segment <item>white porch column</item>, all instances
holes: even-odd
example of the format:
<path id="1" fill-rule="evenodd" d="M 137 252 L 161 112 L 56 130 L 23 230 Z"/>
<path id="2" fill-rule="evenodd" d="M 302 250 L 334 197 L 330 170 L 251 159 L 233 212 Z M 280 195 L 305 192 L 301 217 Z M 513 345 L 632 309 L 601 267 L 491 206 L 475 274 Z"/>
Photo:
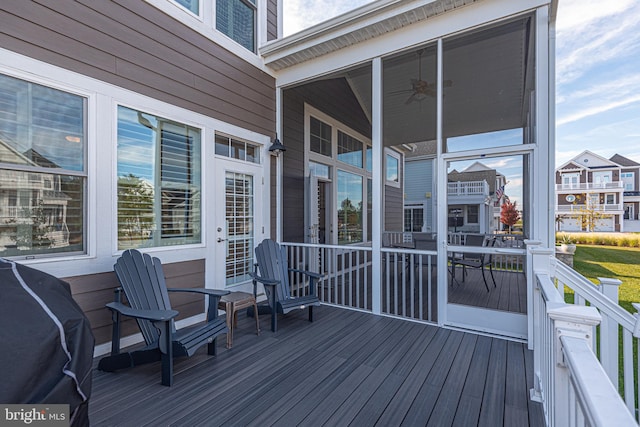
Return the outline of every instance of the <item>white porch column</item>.
<path id="1" fill-rule="evenodd" d="M 384 230 L 383 219 L 383 211 L 384 207 L 382 198 L 384 181 L 383 174 L 383 155 L 384 149 L 383 145 L 382 98 L 382 61 L 380 57 L 372 59 L 372 166 L 373 170 L 372 183 L 372 201 L 373 205 L 372 218 L 372 310 L 373 314 L 381 314 L 382 300 L 381 288 L 382 284 L 381 263 L 381 234 Z"/>

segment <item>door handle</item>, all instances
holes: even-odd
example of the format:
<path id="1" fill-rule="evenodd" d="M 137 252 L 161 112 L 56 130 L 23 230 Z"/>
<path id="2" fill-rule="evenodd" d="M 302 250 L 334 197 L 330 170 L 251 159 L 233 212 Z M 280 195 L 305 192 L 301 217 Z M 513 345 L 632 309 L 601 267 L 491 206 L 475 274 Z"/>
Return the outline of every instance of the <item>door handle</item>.
<path id="1" fill-rule="evenodd" d="M 222 242 L 226 240 L 227 239 L 225 239 L 218 237 L 217 240 L 217 242 Z"/>

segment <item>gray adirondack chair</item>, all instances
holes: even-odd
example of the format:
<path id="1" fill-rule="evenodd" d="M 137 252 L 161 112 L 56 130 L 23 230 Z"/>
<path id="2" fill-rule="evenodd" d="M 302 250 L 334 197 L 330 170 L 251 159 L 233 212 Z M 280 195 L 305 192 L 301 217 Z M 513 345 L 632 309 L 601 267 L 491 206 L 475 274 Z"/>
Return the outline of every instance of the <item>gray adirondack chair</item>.
<path id="1" fill-rule="evenodd" d="M 254 281 L 254 287 L 256 282 L 261 282 L 264 286 L 271 313 L 271 325 L 273 333 L 277 331 L 277 313 L 286 314 L 294 310 L 309 308 L 309 321 L 313 322 L 313 307 L 321 305 L 316 293 L 317 280 L 321 279 L 324 275 L 308 271 L 290 268 L 288 266 L 286 249 L 270 239 L 264 239 L 255 249 L 256 258 L 260 274 L 251 274 Z M 292 297 L 290 289 L 289 272 L 300 273 L 308 277 L 308 292 L 303 292 L 303 296 Z"/>
<path id="2" fill-rule="evenodd" d="M 106 305 L 112 312 L 113 326 L 111 355 L 104 358 L 99 362 L 98 369 L 111 372 L 119 369 L 161 360 L 162 364 L 162 385 L 171 386 L 173 381 L 173 357 L 190 356 L 204 344 L 208 344 L 208 354 L 216 355 L 216 336 L 228 332 L 224 315 L 218 318 L 217 311 L 219 299 L 230 292 L 203 288 L 185 289 L 167 289 L 165 279 L 160 260 L 134 250 L 126 250 L 117 261 L 114 267 L 115 273 L 122 288 L 116 290 L 116 301 Z M 203 294 L 209 297 L 207 320 L 204 324 L 200 324 L 178 330 L 175 329 L 174 319 L 180 312 L 171 309 L 168 292 L 191 292 Z M 120 353 L 120 319 L 121 315 L 135 318 L 145 340 L 146 347 L 135 352 Z M 121 290 L 123 289 L 130 307 L 121 303 Z"/>

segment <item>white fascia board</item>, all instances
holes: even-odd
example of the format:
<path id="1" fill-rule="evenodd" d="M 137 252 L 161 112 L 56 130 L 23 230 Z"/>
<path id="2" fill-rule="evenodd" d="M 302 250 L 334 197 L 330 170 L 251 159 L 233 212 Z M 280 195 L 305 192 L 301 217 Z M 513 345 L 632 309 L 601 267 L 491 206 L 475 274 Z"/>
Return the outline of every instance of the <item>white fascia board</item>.
<path id="1" fill-rule="evenodd" d="M 506 0 L 482 0 L 482 1 L 436 16 L 422 23 L 415 24 L 357 44 L 347 48 L 343 48 L 275 72 L 277 85 L 283 87 L 300 82 L 369 61 L 373 58 L 390 54 L 449 35 L 526 12 L 549 3 L 543 0 L 524 0 L 520 1 Z M 340 35 L 331 33 L 312 43 L 308 41 L 309 45 L 317 46 L 324 38 L 331 39 Z M 287 54 L 301 51 L 308 47 L 294 46 Z"/>

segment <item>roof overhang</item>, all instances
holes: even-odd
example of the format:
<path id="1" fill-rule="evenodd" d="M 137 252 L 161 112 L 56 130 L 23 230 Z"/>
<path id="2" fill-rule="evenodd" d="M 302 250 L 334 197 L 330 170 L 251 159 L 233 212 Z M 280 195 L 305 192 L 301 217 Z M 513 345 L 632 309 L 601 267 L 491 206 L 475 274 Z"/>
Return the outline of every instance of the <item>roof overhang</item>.
<path id="1" fill-rule="evenodd" d="M 557 0 L 412 0 L 378 0 L 284 38 L 278 39 L 268 43 L 259 49 L 265 64 L 274 71 L 279 71 L 355 45 L 399 31 L 418 23 L 430 20 L 477 3 L 493 5 L 494 13 L 487 13 L 486 20 L 499 19 L 500 13 L 503 17 L 545 5 L 550 5 L 550 21 L 555 20 L 555 11 L 557 7 Z M 452 33 L 460 28 L 451 28 Z M 478 21 L 469 25 L 478 25 Z M 409 36 L 406 42 L 411 43 Z"/>
<path id="2" fill-rule="evenodd" d="M 269 43 L 260 48 L 260 52 L 263 56 L 267 66 L 277 71 L 380 36 L 465 6 L 482 0 L 438 0 L 434 1 L 416 0 L 412 1 L 400 0 L 381 0 L 363 6 L 290 36 Z"/>

